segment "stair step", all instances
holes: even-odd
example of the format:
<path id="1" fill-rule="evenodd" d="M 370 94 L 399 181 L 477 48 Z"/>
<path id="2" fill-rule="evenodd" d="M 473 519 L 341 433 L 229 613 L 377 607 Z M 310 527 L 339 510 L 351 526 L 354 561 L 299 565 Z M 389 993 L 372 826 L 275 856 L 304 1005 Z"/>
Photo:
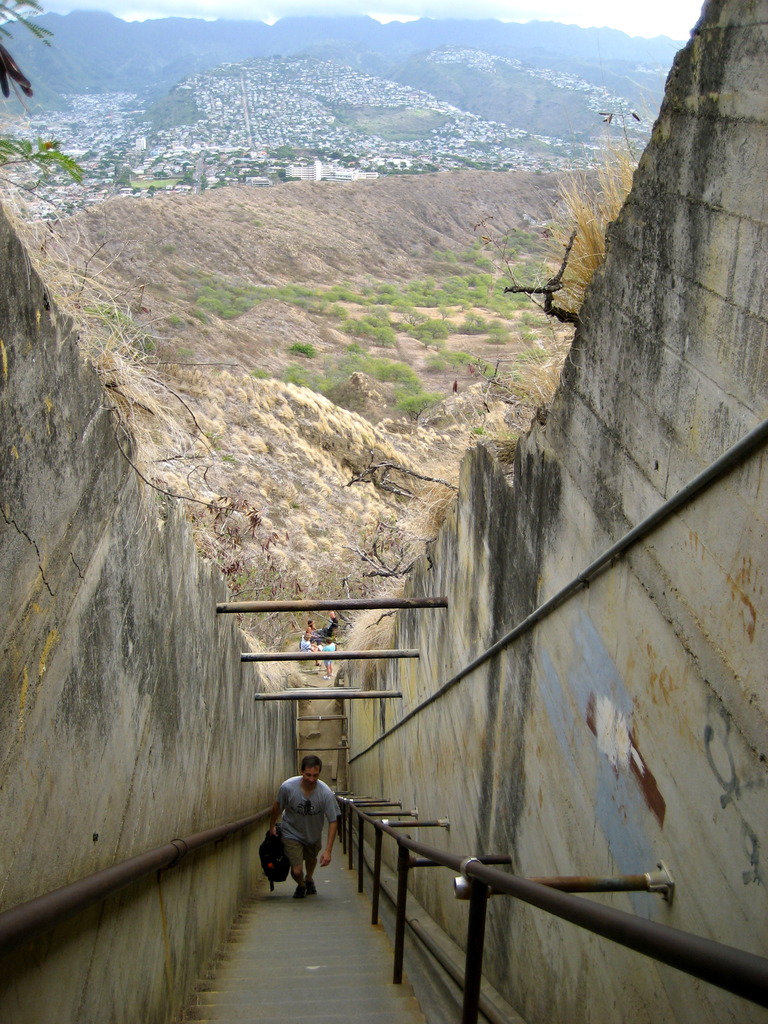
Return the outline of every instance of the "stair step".
<path id="1" fill-rule="evenodd" d="M 357 893 L 357 875 L 345 867 L 344 859 L 338 852 L 328 867 L 317 872 L 318 896 L 294 901 L 294 884 L 278 885 L 272 893 L 265 878 L 231 930 L 229 938 L 207 977 L 199 982 L 193 1004 L 186 1011 L 186 1019 L 201 1024 L 339 1024 L 427 1024 L 408 980 L 401 985 L 392 984 L 393 950 L 383 927 L 370 925 L 370 904 L 364 895 Z"/>

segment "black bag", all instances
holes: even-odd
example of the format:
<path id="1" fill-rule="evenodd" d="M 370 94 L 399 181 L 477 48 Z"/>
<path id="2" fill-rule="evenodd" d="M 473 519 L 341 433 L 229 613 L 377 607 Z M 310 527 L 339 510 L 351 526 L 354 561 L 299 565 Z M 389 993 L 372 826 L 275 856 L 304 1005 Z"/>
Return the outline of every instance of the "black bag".
<path id="1" fill-rule="evenodd" d="M 270 883 L 270 891 L 274 891 L 274 882 L 281 882 L 285 880 L 290 872 L 290 864 L 285 854 L 280 833 L 280 829 L 278 825 L 276 836 L 267 831 L 265 838 L 259 848 L 259 854 L 263 870 Z"/>

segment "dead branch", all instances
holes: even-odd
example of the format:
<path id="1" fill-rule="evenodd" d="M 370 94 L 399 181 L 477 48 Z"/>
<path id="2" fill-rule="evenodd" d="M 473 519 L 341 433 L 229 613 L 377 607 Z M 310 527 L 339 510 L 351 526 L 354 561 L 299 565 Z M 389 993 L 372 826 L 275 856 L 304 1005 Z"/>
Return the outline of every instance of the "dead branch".
<path id="1" fill-rule="evenodd" d="M 353 546 L 347 546 L 347 550 L 352 551 L 365 563 L 373 567 L 371 571 L 363 572 L 362 576 L 368 578 L 374 577 L 393 578 L 401 578 L 408 575 L 413 567 L 414 560 L 406 564 L 402 558 L 393 565 L 387 565 L 384 561 L 383 554 L 380 549 L 378 543 L 374 540 L 370 554 L 357 545 Z"/>
<path id="2" fill-rule="evenodd" d="M 576 230 L 574 229 L 565 248 L 563 260 L 556 274 L 547 281 L 544 285 L 536 287 L 508 286 L 504 288 L 504 293 L 518 293 L 530 295 L 544 295 L 543 311 L 546 315 L 551 316 L 564 323 L 580 324 L 580 320 L 578 314 L 564 309 L 553 304 L 553 295 L 564 286 L 562 280 L 576 236 Z"/>
<path id="3" fill-rule="evenodd" d="M 370 482 L 384 490 L 410 498 L 414 497 L 413 492 L 391 482 L 388 478 L 390 471 L 395 472 L 427 482 L 437 483 L 453 491 L 458 491 L 457 487 L 442 479 L 419 473 L 393 462 L 381 462 L 375 464 L 371 462 L 368 467 L 351 479 L 345 486 L 351 486 L 356 483 Z M 376 476 L 377 472 L 381 474 L 377 480 Z"/>

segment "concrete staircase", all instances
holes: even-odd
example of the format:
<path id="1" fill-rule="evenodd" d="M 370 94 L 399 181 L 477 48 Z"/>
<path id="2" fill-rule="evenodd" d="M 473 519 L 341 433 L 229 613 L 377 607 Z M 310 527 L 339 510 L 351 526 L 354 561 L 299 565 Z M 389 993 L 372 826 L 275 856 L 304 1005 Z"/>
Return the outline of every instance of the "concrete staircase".
<path id="1" fill-rule="evenodd" d="M 357 893 L 357 873 L 347 871 L 338 842 L 331 866 L 316 871 L 317 896 L 293 900 L 294 885 L 290 879 L 271 892 L 265 879 L 232 929 L 229 940 L 205 981 L 200 982 L 194 1002 L 182 1019 L 189 1021 L 274 1024 L 425 1024 L 425 1018 L 407 981 L 398 986 L 391 984 L 393 949 L 382 927 L 370 925 L 370 903 L 367 897 Z"/>

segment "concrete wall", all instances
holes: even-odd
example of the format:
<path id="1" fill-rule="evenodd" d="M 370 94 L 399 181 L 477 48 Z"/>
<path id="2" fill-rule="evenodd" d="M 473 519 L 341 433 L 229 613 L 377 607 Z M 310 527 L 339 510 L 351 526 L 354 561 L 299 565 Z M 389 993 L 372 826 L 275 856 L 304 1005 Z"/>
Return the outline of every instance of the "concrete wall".
<path id="1" fill-rule="evenodd" d="M 767 478 L 764 445 L 536 627 L 402 725 L 396 725 L 471 660 L 558 591 L 605 550 L 765 418 L 768 405 L 765 281 L 768 277 L 767 141 L 768 2 L 707 4 L 702 25 L 675 63 L 662 110 L 624 210 L 610 232 L 608 257 L 590 292 L 561 387 L 545 425 L 536 427 L 518 451 L 513 487 L 484 450 L 464 460 L 458 509 L 413 579 L 413 593 L 448 594 L 449 610 L 401 613 L 396 644 L 421 649 L 420 662 L 387 666 L 378 683 L 404 689 L 403 700 L 365 708 L 351 701 L 352 789 L 401 799 L 427 817 L 450 815 L 450 836 L 432 829 L 421 840 L 467 854 L 511 853 L 515 872 L 525 875 L 637 873 L 666 861 L 678 884 L 672 906 L 649 894 L 587 897 L 752 952 L 768 955 L 768 899 L 766 895 L 768 708 Z M 490 901 L 486 975 L 530 1023 L 623 1021 L 686 1024 L 766 1021 L 766 1010 L 500 897 Z M 468 907 L 453 900 L 449 877 L 422 870 L 413 880 L 418 899 L 462 943 Z"/>
<path id="2" fill-rule="evenodd" d="M 56 313 L 5 218 L 0 215 L 0 250 L 4 279 L 0 295 L 0 572 L 5 600 L 0 605 L 0 911 L 174 839 L 244 817 L 270 805 L 280 780 L 292 772 L 294 737 L 290 707 L 253 704 L 257 668 L 240 665 L 241 638 L 231 617 L 215 616 L 215 602 L 226 598 L 218 572 L 198 559 L 181 512 L 142 484 L 118 448 L 96 374 L 81 361 L 70 325 Z M 265 829 L 258 826 L 211 849 L 192 854 L 176 868 L 126 891 L 0 961 L 0 1019 L 18 1024 L 164 1021 L 180 1006 L 234 916 L 240 899 L 260 871 L 256 849 Z"/>

